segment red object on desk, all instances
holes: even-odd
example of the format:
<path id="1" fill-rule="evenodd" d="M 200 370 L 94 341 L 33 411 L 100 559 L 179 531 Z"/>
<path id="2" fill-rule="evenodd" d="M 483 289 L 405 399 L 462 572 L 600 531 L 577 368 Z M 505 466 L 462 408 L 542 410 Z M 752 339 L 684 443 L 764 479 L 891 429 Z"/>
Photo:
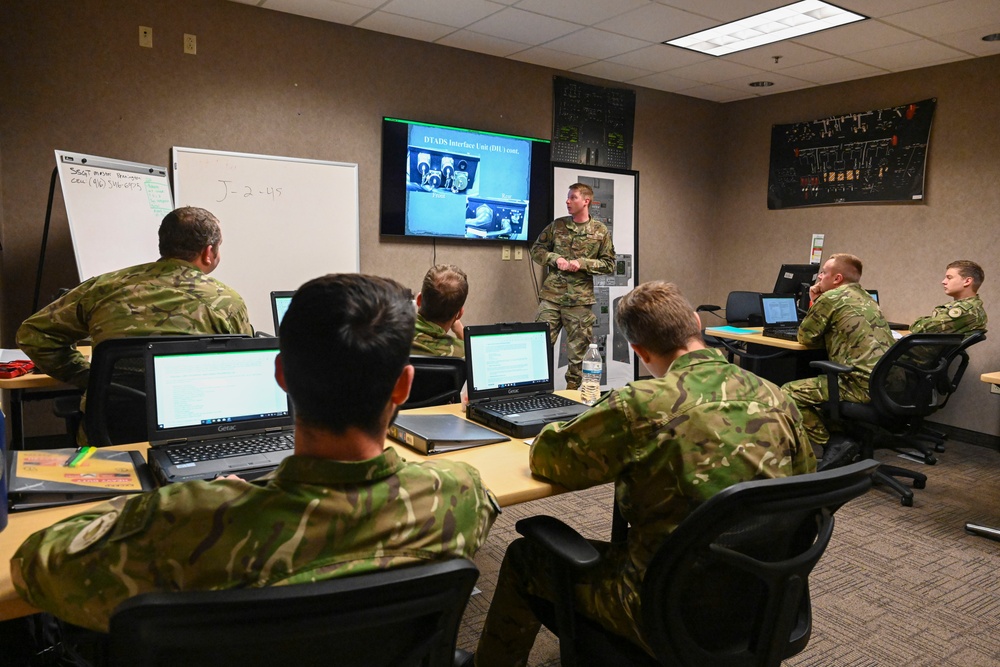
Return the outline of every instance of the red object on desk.
<path id="1" fill-rule="evenodd" d="M 27 360 L 19 360 L 4 363 L 0 363 L 0 378 L 11 378 L 18 377 L 34 370 L 34 362 Z"/>

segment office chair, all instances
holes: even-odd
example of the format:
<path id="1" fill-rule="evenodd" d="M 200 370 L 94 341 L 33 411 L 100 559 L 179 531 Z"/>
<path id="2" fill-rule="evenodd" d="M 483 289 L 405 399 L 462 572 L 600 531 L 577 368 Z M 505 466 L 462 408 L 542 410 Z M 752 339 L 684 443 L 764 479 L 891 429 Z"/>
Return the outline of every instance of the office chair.
<path id="1" fill-rule="evenodd" d="M 66 420 L 68 434 L 75 442 L 81 420 L 89 446 L 115 445 L 147 441 L 145 367 L 145 347 L 150 341 L 167 342 L 192 340 L 192 335 L 165 335 L 115 338 L 104 340 L 93 348 L 86 397 L 86 411 L 81 411 L 79 396 L 61 397 L 55 401 L 54 410 L 56 415 Z M 214 338 L 225 335 L 210 335 Z"/>
<path id="2" fill-rule="evenodd" d="M 704 304 L 698 306 L 695 312 L 709 312 L 723 320 L 730 326 L 761 326 L 763 319 L 759 292 L 741 291 L 734 291 L 729 293 L 725 310 L 716 305 Z M 705 334 L 703 329 L 703 337 L 707 345 L 726 349 L 729 363 L 734 363 L 735 358 L 754 360 L 770 359 L 787 355 L 787 351 L 781 350 L 765 353 L 753 353 L 749 352 L 745 343 L 716 337 Z M 720 309 L 725 315 L 719 315 Z"/>
<path id="3" fill-rule="evenodd" d="M 147 593 L 126 600 L 115 609 L 110 621 L 110 665 L 213 667 L 221 664 L 251 667 L 334 665 L 341 667 L 446 667 L 456 663 L 456 635 L 467 603 L 479 573 L 472 561 L 458 559 L 432 562 L 310 583 L 247 589 Z"/>
<path id="4" fill-rule="evenodd" d="M 917 443 L 923 419 L 943 406 L 968 363 L 968 355 L 959 349 L 963 342 L 962 334 L 910 334 L 896 342 L 880 359 L 873 370 L 869 382 L 870 403 L 863 404 L 839 400 L 838 374 L 850 371 L 850 367 L 828 361 L 813 361 L 809 365 L 826 373 L 830 399 L 820 407 L 830 420 L 840 424 L 850 437 L 856 438 L 861 444 L 861 457 L 874 459 L 874 450 L 878 448 L 899 449 Z M 926 484 L 927 475 L 905 468 L 883 464 L 875 475 L 875 482 L 888 486 L 900 494 L 902 506 L 913 506 L 913 491 L 902 484 L 897 477 L 911 479 L 913 488 L 922 489 Z M 960 361 L 957 366 L 952 363 L 957 357 Z"/>
<path id="5" fill-rule="evenodd" d="M 415 373 L 410 395 L 406 403 L 400 409 L 420 408 L 460 402 L 462 389 L 466 381 L 466 363 L 464 358 L 411 355 L 409 363 L 415 367 Z"/>
<path id="6" fill-rule="evenodd" d="M 802 651 L 810 639 L 812 624 L 808 577 L 830 541 L 836 509 L 870 489 L 877 462 L 864 461 L 834 470 L 785 478 L 749 481 L 726 488 L 695 509 L 660 546 L 650 563 L 641 586 L 641 631 L 655 658 L 633 643 L 602 628 L 599 624 L 574 612 L 573 575 L 597 564 L 600 558 L 593 546 L 567 525 L 552 517 L 540 516 L 519 520 L 516 530 L 555 556 L 553 569 L 557 598 L 554 604 L 536 597 L 528 600 L 541 621 L 560 637 L 561 665 L 669 665 L 673 667 L 777 667 L 782 660 Z"/>

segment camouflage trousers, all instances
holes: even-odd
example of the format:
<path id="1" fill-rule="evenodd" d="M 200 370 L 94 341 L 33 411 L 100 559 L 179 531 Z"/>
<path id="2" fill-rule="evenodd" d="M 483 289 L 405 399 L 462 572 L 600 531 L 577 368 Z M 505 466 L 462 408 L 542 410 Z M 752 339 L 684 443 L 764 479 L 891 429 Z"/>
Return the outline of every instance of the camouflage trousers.
<path id="1" fill-rule="evenodd" d="M 829 431 L 818 406 L 828 400 L 829 394 L 826 375 L 787 382 L 781 388 L 794 402 L 802 414 L 804 427 L 814 445 L 823 445 L 830 439 Z M 860 403 L 870 403 L 870 398 L 867 377 L 848 376 L 840 378 L 839 393 L 841 401 Z"/>
<path id="2" fill-rule="evenodd" d="M 567 339 L 568 368 L 565 376 L 568 389 L 578 389 L 582 379 L 582 362 L 592 338 L 593 326 L 597 319 L 590 305 L 580 306 L 563 306 L 547 300 L 541 300 L 536 312 L 535 321 L 548 323 L 550 330 L 550 344 L 556 345 L 560 331 L 565 328 Z"/>
<path id="3" fill-rule="evenodd" d="M 527 662 L 540 625 L 527 600 L 528 596 L 550 600 L 554 598 L 551 556 L 527 540 L 520 538 L 510 544 L 505 554 L 476 654 L 476 667 L 523 667 Z M 600 564 L 583 575 L 578 575 L 575 596 L 576 610 L 605 628 L 649 650 L 639 636 L 639 604 L 638 591 L 628 584 L 629 578 L 622 576 L 622 564 L 627 558 L 625 546 L 604 542 L 590 541 L 603 557 Z"/>

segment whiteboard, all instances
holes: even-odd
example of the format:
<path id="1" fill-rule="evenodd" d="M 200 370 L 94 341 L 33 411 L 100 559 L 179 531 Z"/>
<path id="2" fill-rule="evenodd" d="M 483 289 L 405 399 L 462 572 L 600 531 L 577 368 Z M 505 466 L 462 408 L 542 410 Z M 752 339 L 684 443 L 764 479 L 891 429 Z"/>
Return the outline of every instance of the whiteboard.
<path id="1" fill-rule="evenodd" d="M 56 150 L 55 155 L 80 281 L 100 274 L 158 259 L 158 228 L 163 217 L 173 209 L 166 168 L 71 152 Z"/>
<path id="2" fill-rule="evenodd" d="M 273 328 L 269 294 L 276 290 L 293 290 L 312 278 L 333 272 L 358 272 L 360 265 L 358 165 L 345 163 L 187 148 L 174 146 L 173 151 L 173 172 L 176 206 L 200 206 L 212 212 L 220 220 L 223 238 L 221 263 L 212 275 L 239 292 L 246 302 L 253 328 L 270 332 Z"/>

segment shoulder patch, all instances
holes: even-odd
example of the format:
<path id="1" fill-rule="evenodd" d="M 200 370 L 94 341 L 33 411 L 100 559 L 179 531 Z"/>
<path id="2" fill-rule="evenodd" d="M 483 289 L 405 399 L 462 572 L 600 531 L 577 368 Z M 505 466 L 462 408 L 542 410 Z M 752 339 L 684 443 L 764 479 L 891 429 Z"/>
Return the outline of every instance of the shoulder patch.
<path id="1" fill-rule="evenodd" d="M 956 306 L 948 310 L 948 315 L 953 318 L 959 318 L 962 314 L 962 309 Z"/>
<path id="2" fill-rule="evenodd" d="M 158 506 L 158 500 L 159 496 L 155 493 L 149 493 L 130 497 L 121 510 L 120 518 L 117 522 L 108 541 L 117 541 L 131 536 L 144 530 L 153 514 Z"/>
<path id="3" fill-rule="evenodd" d="M 110 531 L 115 524 L 119 516 L 119 512 L 116 509 L 106 514 L 99 516 L 92 521 L 74 537 L 67 549 L 67 555 L 74 555 L 81 552 L 98 541 L 106 534 Z"/>

